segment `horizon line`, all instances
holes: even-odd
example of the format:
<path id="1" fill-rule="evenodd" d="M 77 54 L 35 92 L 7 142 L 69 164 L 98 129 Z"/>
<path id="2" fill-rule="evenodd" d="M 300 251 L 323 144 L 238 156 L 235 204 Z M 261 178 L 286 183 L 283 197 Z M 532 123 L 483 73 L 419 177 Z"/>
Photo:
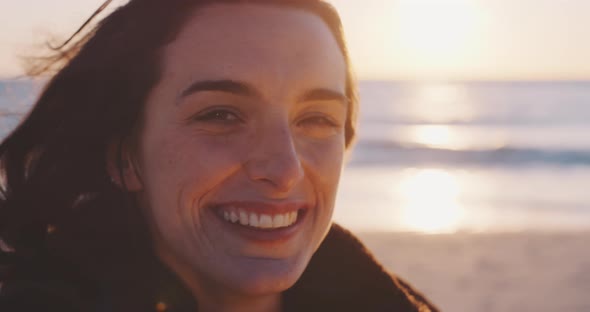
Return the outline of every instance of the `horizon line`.
<path id="1" fill-rule="evenodd" d="M 356 80 L 360 82 L 387 82 L 410 83 L 462 83 L 485 82 L 545 82 L 549 83 L 568 82 L 590 82 L 590 77 L 586 77 L 582 78 L 578 77 L 566 78 L 558 77 L 560 78 L 550 78 L 546 77 L 536 78 L 520 78 L 516 77 L 496 78 L 455 78 L 451 77 L 447 78 L 438 78 L 434 77 L 428 78 L 404 78 L 400 77 L 384 78 L 386 77 L 363 78 L 357 76 Z M 53 76 L 43 76 L 33 77 L 25 75 L 15 76 L 4 76 L 0 75 L 0 81 L 4 82 L 8 81 L 47 80 L 51 79 Z"/>

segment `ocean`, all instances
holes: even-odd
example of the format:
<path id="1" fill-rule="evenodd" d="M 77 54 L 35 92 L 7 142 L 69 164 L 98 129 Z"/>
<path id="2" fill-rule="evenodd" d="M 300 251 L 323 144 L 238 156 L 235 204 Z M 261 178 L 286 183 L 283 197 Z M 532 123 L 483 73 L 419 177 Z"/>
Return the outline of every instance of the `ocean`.
<path id="1" fill-rule="evenodd" d="M 464 231 L 480 232 L 578 230 L 590 230 L 590 81 L 430 82 L 360 81 L 361 107 L 357 142 L 342 173 L 334 220 L 356 231 L 407 231 L 427 233 L 442 233 Z M 40 87 L 28 81 L 0 81 L 0 136 L 6 135 L 19 121 L 33 102 Z"/>

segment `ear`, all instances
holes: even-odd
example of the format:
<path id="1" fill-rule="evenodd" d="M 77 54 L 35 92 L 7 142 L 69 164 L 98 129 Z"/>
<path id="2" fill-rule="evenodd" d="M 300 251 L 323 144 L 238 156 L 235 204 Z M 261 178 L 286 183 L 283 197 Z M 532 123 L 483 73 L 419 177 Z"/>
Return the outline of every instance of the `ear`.
<path id="1" fill-rule="evenodd" d="M 109 144 L 106 157 L 107 157 L 106 168 L 112 182 L 124 191 L 134 192 L 141 191 L 143 187 L 137 166 L 133 160 L 130 150 L 126 144 L 122 141 L 117 141 Z"/>

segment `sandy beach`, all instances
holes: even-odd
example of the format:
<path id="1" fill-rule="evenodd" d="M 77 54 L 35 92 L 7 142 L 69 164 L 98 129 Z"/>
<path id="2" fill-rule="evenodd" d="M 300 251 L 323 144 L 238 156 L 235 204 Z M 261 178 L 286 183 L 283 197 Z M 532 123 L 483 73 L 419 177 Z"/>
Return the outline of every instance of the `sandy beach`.
<path id="1" fill-rule="evenodd" d="M 359 237 L 383 264 L 391 271 L 406 279 L 427 295 L 442 311 L 465 312 L 522 312 L 526 311 L 547 312 L 590 312 L 590 232 L 516 232 L 514 233 L 467 233 L 428 235 L 409 233 L 358 233 Z"/>

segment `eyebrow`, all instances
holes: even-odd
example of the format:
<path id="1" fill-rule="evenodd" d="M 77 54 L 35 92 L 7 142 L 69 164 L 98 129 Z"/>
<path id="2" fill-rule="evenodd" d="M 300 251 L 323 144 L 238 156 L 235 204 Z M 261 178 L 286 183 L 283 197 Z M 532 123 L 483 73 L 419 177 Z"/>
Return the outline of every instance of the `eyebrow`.
<path id="1" fill-rule="evenodd" d="M 181 99 L 195 93 L 205 91 L 217 91 L 230 93 L 243 96 L 259 96 L 259 92 L 253 87 L 246 83 L 230 80 L 207 80 L 203 81 L 198 81 L 193 83 L 188 87 L 181 92 L 179 99 Z"/>
<path id="2" fill-rule="evenodd" d="M 216 91 L 230 93 L 242 96 L 255 97 L 262 97 L 256 88 L 247 83 L 228 79 L 222 80 L 211 80 L 197 81 L 193 83 L 181 92 L 178 103 L 183 98 L 187 97 L 195 93 L 206 91 Z M 311 101 L 337 101 L 347 105 L 349 101 L 349 98 L 341 92 L 323 88 L 317 88 L 304 93 L 302 96 L 298 98 L 298 102 Z"/>
<path id="3" fill-rule="evenodd" d="M 341 92 L 323 88 L 314 89 L 307 92 L 297 100 L 300 102 L 311 101 L 336 101 L 340 102 L 346 106 L 349 102 L 349 98 Z"/>

